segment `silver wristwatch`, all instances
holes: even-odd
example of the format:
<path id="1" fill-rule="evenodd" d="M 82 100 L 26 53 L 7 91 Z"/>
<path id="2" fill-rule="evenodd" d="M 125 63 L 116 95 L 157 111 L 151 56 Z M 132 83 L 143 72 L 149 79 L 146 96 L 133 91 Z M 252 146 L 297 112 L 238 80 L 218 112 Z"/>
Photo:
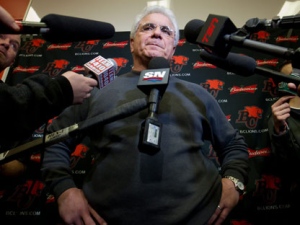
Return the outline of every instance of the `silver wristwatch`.
<path id="1" fill-rule="evenodd" d="M 244 194 L 245 187 L 243 183 L 238 179 L 234 177 L 230 176 L 224 176 L 224 178 L 230 179 L 234 184 L 235 188 L 240 194 Z"/>

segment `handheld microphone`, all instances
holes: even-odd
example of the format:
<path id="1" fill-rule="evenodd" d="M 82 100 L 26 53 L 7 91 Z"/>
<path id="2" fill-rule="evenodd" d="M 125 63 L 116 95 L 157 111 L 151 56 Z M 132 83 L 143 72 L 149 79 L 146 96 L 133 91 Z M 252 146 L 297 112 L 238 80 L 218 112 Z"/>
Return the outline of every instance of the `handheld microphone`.
<path id="1" fill-rule="evenodd" d="M 209 15 L 208 19 L 205 23 L 200 20 L 192 20 L 185 25 L 184 32 L 187 41 L 196 44 L 200 46 L 208 52 L 222 57 L 226 57 L 230 50 L 233 45 L 239 47 L 245 47 L 252 50 L 256 50 L 265 53 L 270 54 L 276 57 L 287 59 L 292 61 L 293 67 L 298 68 L 300 67 L 299 61 L 300 59 L 300 48 L 294 50 L 271 44 L 264 43 L 247 39 L 247 35 L 237 35 L 239 31 L 232 33 L 235 29 L 235 28 L 230 19 L 222 16 L 213 15 Z"/>
<path id="2" fill-rule="evenodd" d="M 72 42 L 81 41 L 100 39 L 107 39 L 113 37 L 115 30 L 114 26 L 109 23 L 86 19 L 74 17 L 55 14 L 48 14 L 41 19 L 41 22 L 33 22 L 21 21 L 23 22 L 16 21 L 21 28 L 19 31 L 15 31 L 10 28 L 3 26 L 0 29 L 0 33 L 5 34 L 5 33 L 14 34 L 40 34 L 47 41 L 54 43 Z"/>
<path id="3" fill-rule="evenodd" d="M 148 69 L 141 72 L 139 81 L 137 87 L 147 95 L 149 95 L 148 102 L 149 106 L 148 110 L 149 114 L 148 116 L 142 124 L 140 135 L 139 147 L 140 151 L 145 152 L 149 154 L 154 154 L 160 150 L 161 133 L 162 125 L 157 119 L 158 105 L 159 102 L 167 87 L 169 82 L 170 64 L 165 58 L 161 57 L 157 57 L 151 59 L 148 65 Z"/>
<path id="4" fill-rule="evenodd" d="M 94 78 L 98 81 L 98 85 L 100 89 L 105 87 L 115 79 L 116 72 L 118 68 L 117 64 L 115 60 L 110 58 L 106 59 L 99 55 L 95 58 L 84 64 L 85 71 L 87 76 Z"/>
<path id="5" fill-rule="evenodd" d="M 203 50 L 200 53 L 200 57 L 205 61 L 210 63 L 222 69 L 233 72 L 239 75 L 247 77 L 256 74 L 262 75 L 262 76 L 274 78 L 277 81 L 285 82 L 289 83 L 290 82 L 294 83 L 298 86 L 300 83 L 300 77 L 286 75 L 282 73 L 275 71 L 262 67 L 257 67 L 256 61 L 252 58 L 251 57 L 234 53 L 229 53 L 227 57 L 225 58 L 219 57 L 208 53 Z"/>

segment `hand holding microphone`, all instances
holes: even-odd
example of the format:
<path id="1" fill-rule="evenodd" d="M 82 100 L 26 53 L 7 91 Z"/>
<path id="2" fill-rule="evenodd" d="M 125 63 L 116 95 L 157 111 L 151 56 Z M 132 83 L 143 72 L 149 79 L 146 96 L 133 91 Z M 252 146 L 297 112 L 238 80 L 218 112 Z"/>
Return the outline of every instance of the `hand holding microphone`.
<path id="1" fill-rule="evenodd" d="M 92 91 L 93 87 L 96 87 L 98 83 L 96 80 L 88 77 L 86 77 L 71 71 L 68 71 L 64 73 L 63 72 L 62 76 L 66 77 L 70 83 L 73 91 L 73 104 L 81 104 L 86 98 L 90 97 L 90 92 Z"/>
<path id="2" fill-rule="evenodd" d="M 69 81 L 72 87 L 73 91 L 73 104 L 81 104 L 85 99 L 90 97 L 90 93 L 94 87 L 103 88 L 114 80 L 117 68 L 117 63 L 112 59 L 106 59 L 101 56 L 97 56 L 97 57 L 84 64 L 86 74 L 83 76 L 71 71 L 65 72 L 62 76 L 66 77 Z"/>
<path id="3" fill-rule="evenodd" d="M 13 18 L 4 8 L 0 6 L 0 19 L 1 27 L 6 27 L 14 32 L 18 32 L 20 29 L 20 28 L 17 24 Z"/>
<path id="4" fill-rule="evenodd" d="M 115 60 L 110 58 L 106 59 L 100 55 L 95 58 L 84 64 L 86 75 L 86 76 L 91 77 L 98 81 L 98 87 L 101 88 L 105 87 L 107 85 L 112 82 L 115 78 L 116 72 L 118 68 L 117 64 Z"/>

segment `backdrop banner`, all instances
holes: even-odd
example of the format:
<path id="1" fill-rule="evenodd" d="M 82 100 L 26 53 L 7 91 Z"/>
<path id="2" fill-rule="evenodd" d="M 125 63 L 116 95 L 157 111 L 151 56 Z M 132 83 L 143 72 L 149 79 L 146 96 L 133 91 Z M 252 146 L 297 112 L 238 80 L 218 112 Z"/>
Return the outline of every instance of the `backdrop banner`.
<path id="1" fill-rule="evenodd" d="M 171 64 L 171 75 L 201 85 L 217 100 L 231 124 L 245 137 L 248 147 L 251 167 L 249 183 L 246 187 L 246 194 L 241 197 L 239 204 L 233 211 L 224 224 L 233 225 L 250 225 L 263 224 L 282 225 L 291 224 L 291 217 L 300 210 L 298 184 L 293 183 L 286 175 L 292 173 L 273 160 L 269 141 L 267 121 L 271 111 L 270 107 L 278 98 L 274 78 L 257 74 L 247 77 L 228 72 L 202 60 L 199 55 L 200 47 L 186 41 L 181 30 L 181 37 Z M 113 58 L 118 64 L 117 76 L 131 70 L 133 64 L 130 49 L 129 32 L 117 32 L 113 38 L 105 40 L 92 40 L 59 44 L 55 44 L 45 41 L 39 36 L 24 36 L 18 58 L 10 70 L 5 82 L 10 85 L 15 85 L 31 75 L 42 73 L 54 77 L 70 70 L 80 73 L 84 73 L 83 64 L 100 55 L 106 58 Z M 2 221 L 6 221 L 10 224 L 46 224 L 57 225 L 61 224 L 58 214 L 54 197 L 50 194 L 41 180 L 39 170 L 43 149 L 41 148 L 29 156 L 30 160 L 27 172 L 22 178 L 1 182 L 0 189 L 0 216 Z M 267 29 L 251 34 L 251 40 L 273 44 L 296 49 L 299 45 L 299 30 L 275 29 Z M 87 138 L 78 145 L 71 158 L 73 173 L 79 187 L 95 159 L 95 153 Z M 258 65 L 276 71 L 284 59 L 255 50 L 238 47 L 234 47 L 230 50 L 235 53 L 244 54 L 255 58 Z M 204 153 L 219 167 L 218 159 L 210 143 L 206 143 Z M 32 139 L 43 137 L 45 124 L 34 131 Z"/>

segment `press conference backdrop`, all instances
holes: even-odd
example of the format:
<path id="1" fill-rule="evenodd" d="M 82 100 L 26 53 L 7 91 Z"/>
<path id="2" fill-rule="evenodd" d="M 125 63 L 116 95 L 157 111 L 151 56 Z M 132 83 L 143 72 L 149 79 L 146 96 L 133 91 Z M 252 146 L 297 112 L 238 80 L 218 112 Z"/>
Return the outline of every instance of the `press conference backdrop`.
<path id="1" fill-rule="evenodd" d="M 262 76 L 258 74 L 245 77 L 220 69 L 209 63 L 204 62 L 199 56 L 200 48 L 196 45 L 188 43 L 184 38 L 182 30 L 181 37 L 171 64 L 171 75 L 203 86 L 217 100 L 231 124 L 244 136 L 247 142 L 251 166 L 250 176 L 245 195 L 241 197 L 239 204 L 232 213 L 229 220 L 225 224 L 240 225 L 249 224 L 289 224 L 290 213 L 300 209 L 292 203 L 293 195 L 291 185 L 285 181 L 284 170 L 279 164 L 275 164 L 272 158 L 268 135 L 267 120 L 270 113 L 270 107 L 278 98 L 274 81 L 271 77 Z M 43 73 L 53 77 L 57 76 L 66 71 L 70 70 L 80 73 L 84 71 L 83 64 L 100 55 L 106 58 L 113 58 L 118 64 L 117 76 L 130 71 L 133 63 L 130 51 L 129 32 L 117 32 L 113 38 L 106 40 L 93 40 L 60 44 L 52 44 L 37 36 L 32 39 L 24 37 L 18 58 L 9 73 L 6 82 L 11 85 L 15 85 L 25 78 L 34 74 Z M 17 224 L 27 222 L 31 224 L 61 224 L 59 218 L 53 196 L 48 191 L 40 178 L 39 170 L 41 156 L 43 148 L 31 154 L 28 170 L 23 177 L 10 183 L 0 183 L 0 216 L 3 221 L 10 221 L 9 224 Z M 251 34 L 251 40 L 268 43 L 296 49 L 299 45 L 299 30 L 288 29 L 269 29 Z M 88 172 L 97 154 L 86 139 L 76 148 L 71 157 L 73 174 L 79 187 L 84 177 Z M 274 56 L 249 49 L 237 47 L 233 47 L 232 52 L 244 54 L 254 57 L 259 65 L 274 70 L 283 59 Z M 203 150 L 204 154 L 212 160 L 219 167 L 218 159 L 209 141 Z M 33 133 L 32 139 L 44 137 L 44 124 Z"/>

